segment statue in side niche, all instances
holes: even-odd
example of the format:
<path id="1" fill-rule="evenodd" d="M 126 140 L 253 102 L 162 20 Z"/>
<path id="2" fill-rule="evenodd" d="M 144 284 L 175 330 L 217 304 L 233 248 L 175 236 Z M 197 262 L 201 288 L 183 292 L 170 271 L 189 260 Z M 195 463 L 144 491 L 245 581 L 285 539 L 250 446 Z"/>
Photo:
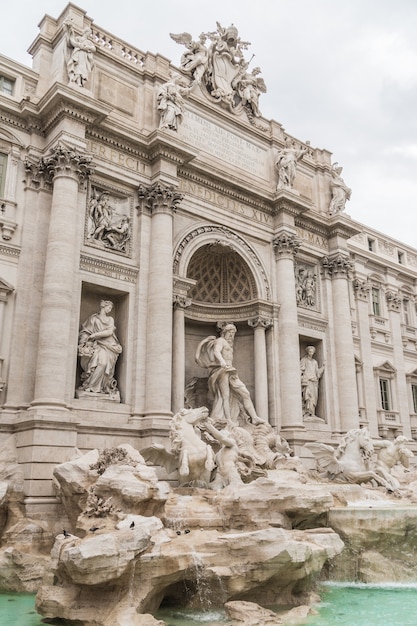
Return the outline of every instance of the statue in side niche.
<path id="1" fill-rule="evenodd" d="M 83 323 L 79 336 L 78 352 L 83 373 L 81 375 L 81 385 L 77 392 L 78 397 L 92 395 L 115 401 L 121 401 L 114 374 L 117 360 L 122 351 L 122 347 L 117 338 L 114 320 L 110 313 L 113 308 L 113 302 L 101 299 L 99 312 L 93 314 Z"/>
<path id="2" fill-rule="evenodd" d="M 209 377 L 208 381 L 209 391 L 213 401 L 211 417 L 215 423 L 224 424 L 228 422 L 236 422 L 241 411 L 240 403 L 242 404 L 250 422 L 256 424 L 265 421 L 257 415 L 248 390 L 244 383 L 240 379 L 236 369 L 233 365 L 233 348 L 235 335 L 237 330 L 235 324 L 226 324 L 222 329 L 220 337 L 210 336 L 200 342 L 196 353 L 195 360 L 200 367 L 209 369 Z"/>
<path id="3" fill-rule="evenodd" d="M 314 346 L 307 346 L 305 350 L 305 356 L 301 358 L 300 362 L 303 409 L 304 419 L 311 419 L 316 417 L 315 415 L 318 398 L 319 381 L 324 371 L 325 365 L 325 360 L 320 368 L 314 356 L 316 350 Z"/>
<path id="4" fill-rule="evenodd" d="M 186 79 L 182 76 L 171 73 L 170 79 L 159 88 L 157 95 L 157 108 L 160 114 L 160 122 L 159 127 L 162 129 L 169 129 L 177 131 L 183 119 L 184 107 L 184 97 L 190 93 L 191 88 L 188 84 Z"/>
<path id="5" fill-rule="evenodd" d="M 410 463 L 410 459 L 414 456 L 412 451 L 406 446 L 409 442 L 407 437 L 400 435 L 394 440 L 380 440 L 375 443 L 376 453 L 377 457 L 375 467 L 375 471 L 383 477 L 386 481 L 392 485 L 392 490 L 394 491 L 400 488 L 400 483 L 392 474 L 392 470 L 396 464 L 402 464 L 405 468 L 409 468 Z"/>
<path id="6" fill-rule="evenodd" d="M 343 168 L 337 165 L 339 163 L 334 163 L 331 168 L 331 177 L 330 185 L 332 196 L 329 207 L 329 214 L 341 213 L 345 208 L 346 203 L 351 197 L 351 190 L 345 183 L 341 175 Z"/>
<path id="7" fill-rule="evenodd" d="M 277 152 L 275 162 L 276 169 L 278 174 L 278 178 L 277 189 L 292 189 L 295 179 L 298 161 L 301 160 L 308 149 L 305 145 L 298 148 L 294 146 L 287 146 Z"/>
<path id="8" fill-rule="evenodd" d="M 94 54 L 97 48 L 90 39 L 92 32 L 89 27 L 85 27 L 81 35 L 76 35 L 71 21 L 66 21 L 65 23 L 67 30 L 67 44 L 70 51 L 67 66 L 69 81 L 80 87 L 84 87 L 85 83 L 87 82 L 94 63 Z"/>

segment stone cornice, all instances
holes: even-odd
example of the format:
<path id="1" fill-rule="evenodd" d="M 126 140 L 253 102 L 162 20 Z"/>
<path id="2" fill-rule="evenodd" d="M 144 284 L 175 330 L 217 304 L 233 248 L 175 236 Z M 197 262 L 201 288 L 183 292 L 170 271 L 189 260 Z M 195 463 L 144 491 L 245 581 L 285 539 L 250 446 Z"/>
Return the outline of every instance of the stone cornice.
<path id="1" fill-rule="evenodd" d="M 151 162 L 161 159 L 170 160 L 178 165 L 182 165 L 189 162 L 197 156 L 197 152 L 190 149 L 188 145 L 181 141 L 173 137 L 166 131 L 155 130 L 147 139 L 147 147 L 149 158 Z"/>
<path id="2" fill-rule="evenodd" d="M 276 192 L 276 193 L 271 203 L 273 208 L 273 213 L 276 215 L 283 212 L 296 217 L 312 208 L 312 205 L 310 201 L 298 195 L 292 190 L 283 189 Z"/>
<path id="3" fill-rule="evenodd" d="M 278 317 L 279 307 L 268 302 L 255 300 L 247 303 L 229 305 L 223 304 L 209 304 L 193 302 L 191 306 L 187 307 L 185 311 L 185 316 L 190 319 L 199 320 L 208 320 L 220 322 L 227 320 L 232 320 L 236 322 L 254 320 L 261 318 L 271 322 Z"/>
<path id="4" fill-rule="evenodd" d="M 117 279 L 122 280 L 128 283 L 136 283 L 139 269 L 137 268 L 114 262 L 110 262 L 101 258 L 91 256 L 84 254 L 80 254 L 80 269 L 88 272 L 98 274 Z"/>
<path id="5" fill-rule="evenodd" d="M 104 144 L 110 147 L 132 155 L 137 158 L 143 160 L 148 160 L 149 156 L 148 152 L 146 148 L 146 143 L 142 140 L 142 145 L 139 145 L 139 142 L 135 143 L 130 142 L 123 137 L 108 130 L 97 127 L 90 127 L 86 132 L 86 138 L 91 141 L 96 141 Z"/>
<path id="6" fill-rule="evenodd" d="M 58 123 L 64 118 L 67 117 L 74 119 L 88 126 L 94 123 L 98 123 L 108 116 L 112 109 L 111 107 L 102 103 L 88 95 L 83 93 L 79 90 L 56 83 L 43 95 L 36 108 L 43 121 L 44 132 L 47 133 Z"/>

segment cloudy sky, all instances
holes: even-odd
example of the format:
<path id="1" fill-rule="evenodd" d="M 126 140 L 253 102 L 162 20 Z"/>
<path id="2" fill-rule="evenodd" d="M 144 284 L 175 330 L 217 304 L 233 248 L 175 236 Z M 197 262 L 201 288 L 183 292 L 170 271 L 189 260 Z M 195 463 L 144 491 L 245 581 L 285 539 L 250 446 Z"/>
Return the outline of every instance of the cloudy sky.
<path id="1" fill-rule="evenodd" d="M 260 99 L 262 115 L 280 122 L 288 133 L 303 141 L 309 140 L 312 146 L 331 150 L 334 160 L 343 166 L 343 179 L 352 189 L 352 197 L 345 210 L 352 218 L 385 234 L 417 248 L 417 1 L 411 0 L 199 0 L 75 0 L 99 26 L 143 51 L 160 52 L 178 66 L 183 48 L 170 39 L 169 34 L 187 31 L 196 37 L 202 32 L 215 30 L 217 20 L 225 27 L 233 23 L 238 27 L 240 37 L 251 42 L 247 55 L 255 54 L 251 67 L 260 66 L 268 91 Z M 32 58 L 25 52 L 38 33 L 37 25 L 45 13 L 57 18 L 67 4 L 65 0 L 11 0 L 3 13 L 0 52 L 30 67 Z"/>

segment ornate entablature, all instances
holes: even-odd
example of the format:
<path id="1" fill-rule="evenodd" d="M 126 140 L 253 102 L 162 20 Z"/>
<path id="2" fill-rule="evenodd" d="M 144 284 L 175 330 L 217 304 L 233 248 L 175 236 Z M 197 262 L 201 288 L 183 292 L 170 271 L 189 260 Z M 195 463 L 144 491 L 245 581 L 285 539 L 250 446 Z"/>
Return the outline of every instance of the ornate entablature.
<path id="1" fill-rule="evenodd" d="M 233 24 L 225 29 L 218 21 L 216 31 L 202 33 L 195 42 L 189 33 L 170 34 L 171 38 L 178 43 L 183 45 L 188 49 L 182 55 L 180 63 L 182 70 L 191 76 L 190 89 L 199 84 L 202 91 L 211 101 L 219 104 L 233 113 L 245 112 L 250 122 L 259 127 L 257 120 L 261 115 L 259 108 L 259 98 L 261 93 L 266 93 L 266 86 L 264 80 L 259 76 L 261 72 L 260 68 L 256 67 L 249 71 L 250 60 L 246 61 L 243 53 L 248 49 L 250 42 L 242 41 L 239 35 L 238 30 Z"/>
<path id="2" fill-rule="evenodd" d="M 80 259 L 80 269 L 93 274 L 96 274 L 123 281 L 129 283 L 136 283 L 139 270 L 136 268 L 131 267 L 99 258 L 81 254 Z"/>
<path id="3" fill-rule="evenodd" d="M 121 192 L 117 193 L 91 183 L 88 194 L 85 227 L 85 241 L 87 245 L 130 256 L 131 252 L 133 198 L 127 196 Z"/>

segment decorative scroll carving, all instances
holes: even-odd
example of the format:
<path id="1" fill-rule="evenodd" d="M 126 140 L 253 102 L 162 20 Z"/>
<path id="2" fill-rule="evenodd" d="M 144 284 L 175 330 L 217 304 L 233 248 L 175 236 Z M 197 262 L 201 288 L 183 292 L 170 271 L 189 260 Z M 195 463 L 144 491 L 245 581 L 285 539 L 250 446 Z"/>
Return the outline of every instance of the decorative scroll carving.
<path id="1" fill-rule="evenodd" d="M 176 294 L 174 294 L 173 299 L 173 304 L 175 309 L 184 309 L 189 307 L 192 303 L 192 299 L 187 297 L 187 296 Z"/>
<path id="2" fill-rule="evenodd" d="M 330 278 L 339 277 L 344 277 L 348 278 L 353 268 L 353 265 L 348 254 L 339 252 L 331 256 L 327 256 L 323 257 L 322 262 L 323 267 L 325 271 Z"/>
<path id="3" fill-rule="evenodd" d="M 227 28 L 222 27 L 217 21 L 217 31 L 202 33 L 197 41 L 193 40 L 192 35 L 186 32 L 177 34 L 170 33 L 171 38 L 178 43 L 184 45 L 187 49 L 182 56 L 180 62 L 182 69 L 191 76 L 190 88 L 200 85 L 204 94 L 211 100 L 220 104 L 232 112 L 237 114 L 244 111 L 252 124 L 261 127 L 257 121 L 261 114 L 259 108 L 259 98 L 261 93 L 266 93 L 266 86 L 264 81 L 259 75 L 261 71 L 259 67 L 255 68 L 249 73 L 248 69 L 250 63 L 245 60 L 243 51 L 251 44 L 240 39 L 237 28 L 233 24 Z"/>
<path id="4" fill-rule="evenodd" d="M 160 182 L 158 182 L 148 186 L 144 185 L 140 185 L 138 191 L 139 200 L 141 201 L 145 209 L 149 210 L 151 213 L 160 212 L 166 212 L 170 213 L 175 212 L 177 207 L 184 197 L 183 194 L 179 193 L 174 186 L 170 186 Z"/>
<path id="5" fill-rule="evenodd" d="M 259 316 L 252 318 L 248 320 L 248 325 L 253 328 L 256 329 L 257 327 L 261 327 L 265 329 L 267 329 L 271 327 L 273 323 L 273 322 L 272 318 L 259 315 Z"/>
<path id="6" fill-rule="evenodd" d="M 317 277 L 312 268 L 305 265 L 299 265 L 298 263 L 295 269 L 296 289 L 296 297 L 297 305 L 309 308 L 316 308 L 317 304 Z"/>
<path id="7" fill-rule="evenodd" d="M 42 173 L 47 173 L 51 182 L 59 174 L 65 174 L 74 176 L 78 178 L 80 184 L 84 186 L 94 170 L 94 166 L 91 165 L 92 160 L 92 156 L 81 153 L 75 148 L 67 146 L 62 143 L 60 143 L 52 149 L 50 154 L 42 158 L 42 166 L 41 164 Z"/>
<path id="8" fill-rule="evenodd" d="M 353 286 L 355 294 L 357 299 L 366 302 L 368 301 L 368 294 L 370 289 L 370 285 L 365 280 L 361 280 L 357 278 L 356 277 L 353 281 Z"/>
<path id="9" fill-rule="evenodd" d="M 402 311 L 401 310 L 402 300 L 401 296 L 397 291 L 397 293 L 391 290 L 387 290 L 385 294 L 387 303 L 387 306 L 388 310 L 398 312 Z"/>
<path id="10" fill-rule="evenodd" d="M 276 258 L 286 255 L 295 256 L 298 252 L 301 246 L 301 241 L 295 234 L 289 233 L 284 232 L 277 237 L 272 242 L 274 251 Z"/>

